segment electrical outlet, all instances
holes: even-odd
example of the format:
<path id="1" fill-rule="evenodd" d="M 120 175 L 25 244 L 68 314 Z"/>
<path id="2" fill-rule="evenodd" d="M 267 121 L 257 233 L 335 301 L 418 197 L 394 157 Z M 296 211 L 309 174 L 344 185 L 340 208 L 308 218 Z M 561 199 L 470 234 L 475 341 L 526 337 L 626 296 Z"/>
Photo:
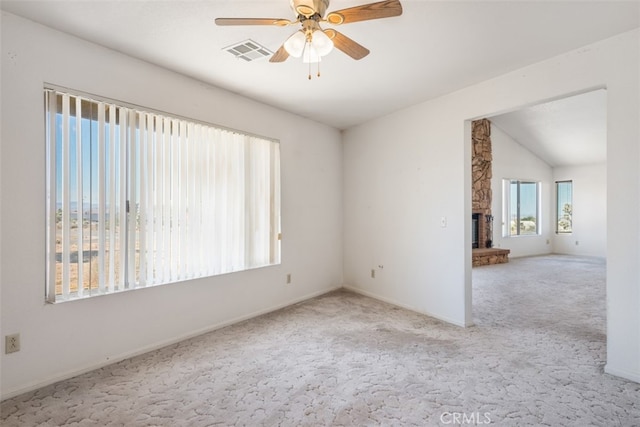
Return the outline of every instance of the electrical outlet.
<path id="1" fill-rule="evenodd" d="M 18 334 L 11 334 L 13 335 L 9 335 L 5 336 L 5 354 L 9 354 L 11 353 L 18 352 L 20 349 L 20 335 Z"/>
<path id="2" fill-rule="evenodd" d="M 371 272 L 371 278 L 375 278 L 375 269 L 372 269 Z"/>
<path id="3" fill-rule="evenodd" d="M 292 280 L 291 274 L 287 274 L 286 279 L 286 284 L 291 284 Z"/>

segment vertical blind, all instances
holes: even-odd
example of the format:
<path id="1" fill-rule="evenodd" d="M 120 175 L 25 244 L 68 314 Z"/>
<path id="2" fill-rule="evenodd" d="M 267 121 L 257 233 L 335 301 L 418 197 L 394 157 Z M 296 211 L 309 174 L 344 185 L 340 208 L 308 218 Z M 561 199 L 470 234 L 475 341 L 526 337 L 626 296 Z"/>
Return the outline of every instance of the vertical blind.
<path id="1" fill-rule="evenodd" d="M 209 276 L 280 263 L 280 183 L 279 144 L 274 141 L 213 126 L 53 89 L 45 89 L 47 152 L 47 300 L 52 302 Z"/>

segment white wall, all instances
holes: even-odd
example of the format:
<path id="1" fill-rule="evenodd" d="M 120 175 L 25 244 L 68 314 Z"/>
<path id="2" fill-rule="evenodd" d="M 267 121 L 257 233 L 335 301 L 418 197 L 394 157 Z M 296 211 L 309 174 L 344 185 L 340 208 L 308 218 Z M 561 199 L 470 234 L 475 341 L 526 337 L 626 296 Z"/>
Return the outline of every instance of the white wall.
<path id="1" fill-rule="evenodd" d="M 558 167 L 554 168 L 554 181 L 573 180 L 573 200 L 572 233 L 568 234 L 555 234 L 553 241 L 554 252 L 564 254 L 606 257 L 607 235 L 606 231 L 607 223 L 607 203 L 606 186 L 607 168 L 606 163 L 587 165 Z"/>
<path id="2" fill-rule="evenodd" d="M 0 236 L 1 335 L 21 333 L 21 352 L 1 356 L 1 392 L 3 398 L 203 331 L 326 292 L 342 285 L 342 197 L 341 136 L 337 130 L 255 102 L 2 12 L 2 50 L 2 99 Z M 45 162 L 43 86 L 46 82 L 277 139 L 281 141 L 282 187 L 282 265 L 49 306 L 44 302 L 45 242 Z M 285 285 L 286 273 L 292 273 L 293 284 Z"/>
<path id="3" fill-rule="evenodd" d="M 524 147 L 493 123 L 491 129 L 491 137 L 493 154 L 492 173 L 492 211 L 494 218 L 494 227 L 493 234 L 494 246 L 511 250 L 510 257 L 530 256 L 551 253 L 552 249 L 551 241 L 555 231 L 553 227 L 553 212 L 555 190 L 553 184 L 552 167 Z M 505 220 L 503 209 L 503 179 L 516 179 L 541 182 L 540 206 L 541 210 L 540 235 L 527 235 L 511 237 L 503 237 L 502 225 Z"/>
<path id="4" fill-rule="evenodd" d="M 636 30 L 576 50 L 372 121 L 344 132 L 344 280 L 350 288 L 462 325 L 472 324 L 470 215 L 471 211 L 470 120 L 494 115 L 531 105 L 603 87 L 608 89 L 607 180 L 607 372 L 640 381 L 640 115 L 640 32 Z M 370 270 L 382 264 L 375 279 L 370 279 Z M 441 227 L 441 217 L 446 217 L 447 227 Z"/>
<path id="5" fill-rule="evenodd" d="M 465 265 L 464 251 L 461 246 L 470 230 L 463 228 L 464 219 L 472 217 L 470 212 L 465 216 L 464 168 L 472 168 L 464 156 L 464 120 L 458 120 L 454 105 L 446 105 L 446 100 L 426 103 L 368 123 L 344 132 L 344 206 L 344 279 L 347 286 L 357 291 L 460 325 L 466 324 L 464 301 Z M 376 270 L 376 278 L 371 278 L 371 269 Z M 443 217 L 447 226 L 441 227 Z"/>

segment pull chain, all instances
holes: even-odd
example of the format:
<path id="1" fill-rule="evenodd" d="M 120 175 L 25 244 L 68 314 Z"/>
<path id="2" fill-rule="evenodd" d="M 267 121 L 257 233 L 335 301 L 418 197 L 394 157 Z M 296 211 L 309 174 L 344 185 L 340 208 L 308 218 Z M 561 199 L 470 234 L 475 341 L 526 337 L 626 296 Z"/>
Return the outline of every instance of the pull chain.
<path id="1" fill-rule="evenodd" d="M 317 77 L 319 77 L 321 76 L 320 67 L 320 61 L 318 61 L 317 64 Z M 308 67 L 309 68 L 308 73 L 308 79 L 310 80 L 312 79 L 311 72 L 311 62 L 309 62 Z"/>

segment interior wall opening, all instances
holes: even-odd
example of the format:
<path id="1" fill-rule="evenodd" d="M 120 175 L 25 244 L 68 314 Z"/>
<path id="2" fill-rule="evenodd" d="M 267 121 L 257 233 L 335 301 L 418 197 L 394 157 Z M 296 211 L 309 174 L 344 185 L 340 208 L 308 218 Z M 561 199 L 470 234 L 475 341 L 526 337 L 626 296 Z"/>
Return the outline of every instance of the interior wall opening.
<path id="1" fill-rule="evenodd" d="M 467 239 L 472 255 L 473 268 L 469 264 L 471 283 L 465 290 L 472 295 L 465 299 L 470 301 L 473 323 L 481 325 L 485 297 L 476 299 L 472 293 L 487 280 L 495 282 L 514 280 L 510 272 L 516 263 L 525 264 L 527 259 L 532 257 L 547 258 L 561 271 L 566 270 L 567 274 L 581 262 L 583 269 L 594 268 L 594 281 L 584 279 L 584 283 L 568 283 L 560 273 L 548 277 L 549 271 L 529 271 L 525 279 L 513 285 L 535 287 L 542 283 L 552 287 L 583 286 L 583 293 L 599 292 L 587 286 L 602 288 L 594 303 L 602 309 L 603 315 L 593 314 L 601 322 L 594 327 L 603 334 L 598 337 L 606 346 L 605 278 L 607 229 L 606 218 L 607 124 L 607 95 L 605 89 L 598 89 L 486 117 L 490 134 L 490 154 L 480 154 L 490 158 L 487 182 L 483 191 L 490 196 L 490 210 L 479 215 L 474 198 L 469 216 L 469 229 L 472 235 Z M 514 220 L 509 214 L 509 206 L 505 206 L 505 181 L 540 182 L 539 205 L 534 215 L 518 205 L 519 215 L 529 222 L 535 221 L 537 232 L 524 235 L 510 235 L 509 230 Z M 483 239 L 478 237 L 482 215 L 492 218 L 492 233 L 486 240 L 490 249 L 509 251 L 503 265 L 493 257 L 490 262 L 478 267 L 474 256 L 479 250 L 478 245 Z M 502 299 L 505 312 L 515 305 L 521 307 L 513 288 L 499 288 L 492 290 L 499 293 L 491 297 Z M 572 182 L 571 203 L 562 198 L 563 207 L 558 206 L 558 183 Z M 532 299 L 526 310 L 545 312 L 544 295 Z M 472 156 L 477 155 L 472 125 L 470 145 Z M 562 317 L 560 313 L 551 311 L 546 314 L 552 319 Z M 548 326 L 561 328 L 560 323 L 552 321 Z M 577 292 L 565 298 L 579 298 L 579 288 Z M 563 301 L 565 307 L 579 301 Z M 567 222 L 571 226 L 567 233 Z M 556 296 L 565 295 L 558 291 Z"/>

